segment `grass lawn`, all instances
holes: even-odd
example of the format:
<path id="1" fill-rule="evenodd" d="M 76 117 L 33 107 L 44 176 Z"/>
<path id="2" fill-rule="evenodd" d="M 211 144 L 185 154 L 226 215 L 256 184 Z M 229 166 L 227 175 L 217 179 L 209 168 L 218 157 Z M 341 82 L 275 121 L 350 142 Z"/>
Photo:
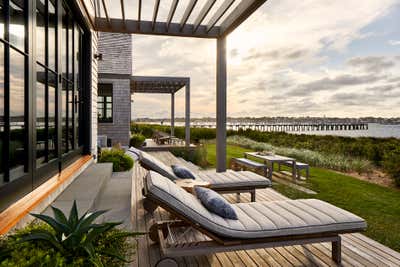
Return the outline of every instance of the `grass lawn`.
<path id="1" fill-rule="evenodd" d="M 292 199 L 303 198 L 315 198 L 320 199 L 347 210 L 358 215 L 366 220 L 369 225 L 365 234 L 375 240 L 400 252 L 400 191 L 365 182 L 352 177 L 334 172 L 326 169 L 316 168 L 310 168 L 310 178 L 307 185 L 304 185 L 319 194 L 315 195 L 310 195 L 280 184 L 274 184 L 274 189 Z M 227 150 L 227 165 L 231 157 L 243 157 L 243 153 L 251 150 L 236 146 L 228 145 Z M 215 166 L 216 159 L 215 150 L 215 144 L 206 144 L 207 152 L 207 159 L 211 166 Z"/>

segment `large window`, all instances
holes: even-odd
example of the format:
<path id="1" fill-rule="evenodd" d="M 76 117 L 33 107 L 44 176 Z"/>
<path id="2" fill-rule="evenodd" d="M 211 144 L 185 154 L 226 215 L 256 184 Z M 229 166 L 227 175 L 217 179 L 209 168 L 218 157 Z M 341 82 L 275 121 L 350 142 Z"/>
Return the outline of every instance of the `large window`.
<path id="1" fill-rule="evenodd" d="M 29 55 L 25 43 L 25 32 L 27 25 L 26 7 L 24 1 L 1 1 L 1 22 L 0 26 L 1 56 L 1 71 L 0 116 L 0 132 L 1 138 L 0 147 L 1 151 L 0 170 L 0 185 L 13 181 L 22 176 L 28 171 L 27 156 L 27 138 L 28 140 L 26 119 L 27 109 L 27 99 L 26 81 L 25 77 L 26 73 L 26 64 Z"/>
<path id="2" fill-rule="evenodd" d="M 57 0 L 0 0 L 0 211 L 14 200 L 30 191 L 65 166 L 68 161 L 81 153 L 85 138 L 82 137 L 88 120 L 83 121 L 82 108 L 89 110 L 84 97 L 90 94 L 83 90 L 82 67 L 89 64 L 90 60 L 83 52 L 84 43 L 86 51 L 90 51 L 89 31 L 85 32 L 78 22 L 76 14 L 67 4 L 71 1 Z M 61 11 L 62 17 L 58 17 Z"/>
<path id="3" fill-rule="evenodd" d="M 113 120 L 113 109 L 112 84 L 99 84 L 98 87 L 98 99 L 97 103 L 98 111 L 98 121 L 102 123 L 112 122 Z"/>

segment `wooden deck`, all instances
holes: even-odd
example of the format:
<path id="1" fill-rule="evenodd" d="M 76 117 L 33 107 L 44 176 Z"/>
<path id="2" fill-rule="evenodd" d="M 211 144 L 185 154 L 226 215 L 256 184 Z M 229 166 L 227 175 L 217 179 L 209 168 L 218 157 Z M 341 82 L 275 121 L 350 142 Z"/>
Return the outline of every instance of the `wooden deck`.
<path id="1" fill-rule="evenodd" d="M 219 266 L 223 267 L 238 266 L 337 266 L 331 259 L 331 247 L 330 243 L 320 243 L 317 244 L 281 247 L 213 254 L 204 256 L 186 257 L 178 258 L 179 266 Z M 361 234 L 347 234 L 342 236 L 342 266 L 400 266 L 400 254 L 377 242 Z M 154 220 L 169 219 L 169 214 L 160 208 L 154 213 L 154 217 L 145 212 L 142 205 L 142 199 L 143 177 L 146 171 L 137 164 L 135 164 L 133 177 L 132 190 L 132 218 L 133 226 L 135 231 L 147 232 Z M 160 258 L 160 252 L 158 246 L 153 243 L 147 235 L 138 241 L 137 257 L 133 266 L 145 267 L 154 266 Z M 287 199 L 286 197 L 272 189 L 257 190 L 257 201 L 270 201 Z M 169 164 L 180 162 L 181 164 L 185 161 L 176 158 L 167 152 L 153 152 L 151 153 L 163 161 Z M 206 237 L 197 232 L 189 232 L 184 238 L 188 241 L 204 240 Z M 224 195 L 230 202 L 236 202 L 236 195 Z M 241 194 L 241 201 L 246 202 L 250 201 L 248 194 Z M 196 166 L 188 164 L 188 167 L 193 168 Z"/>

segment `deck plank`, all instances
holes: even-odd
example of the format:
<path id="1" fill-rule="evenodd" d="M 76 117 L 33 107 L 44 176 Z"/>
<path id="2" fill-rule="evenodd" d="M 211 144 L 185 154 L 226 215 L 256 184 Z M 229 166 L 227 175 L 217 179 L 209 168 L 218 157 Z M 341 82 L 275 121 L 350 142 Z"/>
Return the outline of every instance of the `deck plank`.
<path id="1" fill-rule="evenodd" d="M 251 266 L 336 266 L 336 264 L 331 258 L 331 243 L 319 243 L 300 246 L 288 246 L 284 247 L 220 253 L 211 255 L 191 257 L 185 257 L 177 259 L 179 266 L 211 266 L 216 267 Z M 351 234 L 342 235 L 342 266 L 400 266 L 400 253 L 389 248 L 359 233 Z M 153 215 L 146 213 L 142 204 L 142 197 L 143 178 L 146 172 L 139 164 L 135 164 L 133 175 L 132 190 L 132 222 L 134 231 L 138 231 L 147 232 L 154 220 L 169 219 L 169 214 L 159 207 Z M 158 245 L 154 244 L 147 236 L 138 239 L 137 259 L 131 266 L 138 266 L 142 267 L 154 266 L 161 256 Z M 283 200 L 287 199 L 286 197 L 271 188 L 257 190 L 257 201 L 270 201 Z M 184 162 L 176 158 L 169 152 L 150 152 L 155 156 L 166 163 L 171 164 L 178 163 L 183 165 Z M 192 232 L 185 237 L 187 241 L 197 241 L 207 239 L 200 233 Z M 225 194 L 226 199 L 231 202 L 236 202 L 236 194 Z M 243 202 L 249 202 L 250 198 L 249 194 L 241 194 L 240 200 Z"/>

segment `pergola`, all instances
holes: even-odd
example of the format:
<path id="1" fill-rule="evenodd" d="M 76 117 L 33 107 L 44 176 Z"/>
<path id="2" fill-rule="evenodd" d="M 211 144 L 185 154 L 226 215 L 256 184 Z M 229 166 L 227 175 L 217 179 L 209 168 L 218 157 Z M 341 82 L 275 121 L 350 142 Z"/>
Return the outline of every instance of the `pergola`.
<path id="1" fill-rule="evenodd" d="M 107 4 L 108 0 L 97 0 L 91 1 L 85 0 L 81 0 L 85 6 L 94 29 L 98 31 L 122 33 L 173 36 L 203 38 L 209 38 L 217 40 L 216 96 L 216 123 L 217 132 L 216 139 L 217 171 L 221 172 L 226 170 L 226 131 L 227 79 L 226 50 L 226 36 L 233 31 L 261 6 L 267 1 L 265 0 L 187 0 L 186 1 L 172 0 L 168 12 L 166 19 L 161 19 L 159 15 L 160 4 L 161 0 L 155 0 L 151 2 L 154 3 L 151 19 L 143 19 L 142 8 L 144 3 L 148 4 L 147 1 L 138 0 L 138 6 L 136 10 L 124 8 L 128 0 L 112 1 L 114 11 L 119 1 L 120 11 L 120 17 L 112 17 L 110 8 Z M 175 16 L 178 7 L 183 6 L 184 13 L 177 19 Z M 197 14 L 198 15 L 194 15 L 195 8 L 199 8 Z M 89 11 L 94 9 L 94 13 Z"/>
<path id="2" fill-rule="evenodd" d="M 185 87 L 185 143 L 186 147 L 190 147 L 190 78 L 185 77 L 181 77 L 139 76 L 131 76 L 131 93 L 135 94 L 136 93 L 164 94 L 171 94 L 171 136 L 175 135 L 174 134 L 175 118 L 175 93 L 184 87 Z"/>

